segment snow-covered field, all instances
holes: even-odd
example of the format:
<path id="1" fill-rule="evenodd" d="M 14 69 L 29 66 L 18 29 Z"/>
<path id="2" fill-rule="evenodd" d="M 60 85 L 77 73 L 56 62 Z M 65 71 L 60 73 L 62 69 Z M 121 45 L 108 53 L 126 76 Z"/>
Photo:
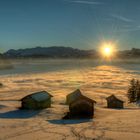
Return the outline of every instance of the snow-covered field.
<path id="1" fill-rule="evenodd" d="M 140 79 L 140 63 L 111 63 L 95 62 L 91 60 L 39 60 L 37 61 L 19 61 L 13 62 L 14 69 L 0 70 L 0 81 L 4 86 L 0 88 L 0 140 L 46 140 L 103 140 L 140 140 L 140 109 L 136 105 L 128 104 L 126 94 L 130 78 L 136 78 Z M 60 120 L 68 110 L 68 106 L 64 105 L 66 95 L 78 88 L 80 88 L 83 94 L 97 101 L 94 119 L 90 120 Z M 41 90 L 45 90 L 49 92 L 54 96 L 52 106 L 51 108 L 40 111 L 32 111 L 18 110 L 19 105 L 20 107 L 20 102 L 13 100 L 18 100 L 27 95 L 33 92 L 39 91 Z M 106 102 L 105 98 L 112 94 L 114 94 L 121 99 L 125 101 L 125 109 L 121 110 L 109 109 L 106 108 Z"/>

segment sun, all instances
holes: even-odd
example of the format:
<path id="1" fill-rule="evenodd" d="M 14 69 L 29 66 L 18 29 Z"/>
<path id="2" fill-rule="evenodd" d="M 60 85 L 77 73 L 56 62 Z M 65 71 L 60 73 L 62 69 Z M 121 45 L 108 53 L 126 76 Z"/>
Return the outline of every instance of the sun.
<path id="1" fill-rule="evenodd" d="M 104 55 L 109 56 L 112 54 L 112 48 L 111 47 L 107 47 L 105 48 L 104 49 Z"/>
<path id="2" fill-rule="evenodd" d="M 114 46 L 114 44 L 110 43 L 103 43 L 103 45 L 101 47 L 101 52 L 103 56 L 109 58 L 113 56 L 114 54 L 114 49 L 115 51 Z"/>

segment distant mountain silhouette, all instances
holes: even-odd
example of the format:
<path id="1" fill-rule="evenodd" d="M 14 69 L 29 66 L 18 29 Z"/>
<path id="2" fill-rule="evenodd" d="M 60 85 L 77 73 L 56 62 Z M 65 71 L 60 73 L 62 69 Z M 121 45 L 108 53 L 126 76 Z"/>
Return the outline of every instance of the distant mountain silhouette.
<path id="1" fill-rule="evenodd" d="M 56 58 L 78 58 L 85 57 L 83 58 L 88 57 L 94 56 L 96 55 L 95 50 L 84 50 L 76 49 L 69 47 L 57 46 L 59 47 L 55 46 L 52 46 L 54 47 L 39 47 L 23 49 L 14 50 L 14 49 L 9 50 L 3 54 L 4 56 L 12 58 L 31 57 L 39 57 Z"/>
<path id="2" fill-rule="evenodd" d="M 118 53 L 118 57 L 125 58 L 135 58 L 140 57 L 140 49 L 134 48 L 133 48 L 130 50 L 119 51 Z"/>
<path id="3" fill-rule="evenodd" d="M 49 58 L 97 58 L 99 57 L 99 53 L 97 51 L 93 50 L 82 50 L 69 47 L 59 46 L 54 46 L 50 47 L 39 47 L 23 49 L 14 50 L 14 49 L 9 50 L 6 52 L 2 54 L 0 54 L 0 57 L 13 58 L 26 58 L 31 57 L 36 58 L 40 57 Z M 134 48 L 133 48 L 130 50 L 118 51 L 117 53 L 117 57 L 120 58 L 135 58 L 140 57 L 140 49 Z"/>

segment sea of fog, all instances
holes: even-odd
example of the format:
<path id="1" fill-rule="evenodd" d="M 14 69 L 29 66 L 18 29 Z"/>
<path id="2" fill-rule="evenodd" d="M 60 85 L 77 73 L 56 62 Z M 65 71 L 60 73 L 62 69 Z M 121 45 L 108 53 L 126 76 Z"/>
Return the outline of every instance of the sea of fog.
<path id="1" fill-rule="evenodd" d="M 25 59 L 21 60 L 11 60 L 4 62 L 2 62 L 2 66 L 0 68 L 0 75 L 22 74 L 37 73 L 51 72 L 55 72 L 67 70 L 72 70 L 79 69 L 79 70 L 91 68 L 96 69 L 96 67 L 103 66 L 113 66 L 117 68 L 120 68 L 125 70 L 129 73 L 130 72 L 138 74 L 140 74 L 140 61 L 136 60 L 137 61 L 122 61 L 124 60 L 118 61 L 110 61 L 92 60 L 93 59 L 88 60 L 72 59 L 73 60 L 68 59 L 64 60 L 64 59 L 57 60 L 57 59 L 52 60 L 44 59 Z M 4 64 L 6 64 L 6 68 L 5 66 Z"/>
<path id="2" fill-rule="evenodd" d="M 12 66 L 0 70 L 0 83 L 4 84 L 0 89 L 0 100 L 9 99 L 20 99 L 25 96 L 33 92 L 44 90 L 48 91 L 54 95 L 53 99 L 55 103 L 64 103 L 66 95 L 76 89 L 79 88 L 89 97 L 97 100 L 99 104 L 104 104 L 105 98 L 109 95 L 113 94 L 117 95 L 124 100 L 127 100 L 126 94 L 130 80 L 134 78 L 140 79 L 140 63 L 132 62 L 116 61 L 118 62 L 109 61 L 105 61 L 97 60 L 99 61 L 89 60 L 81 60 L 77 59 L 69 60 L 53 60 L 41 59 L 29 60 L 14 60 L 7 62 Z"/>

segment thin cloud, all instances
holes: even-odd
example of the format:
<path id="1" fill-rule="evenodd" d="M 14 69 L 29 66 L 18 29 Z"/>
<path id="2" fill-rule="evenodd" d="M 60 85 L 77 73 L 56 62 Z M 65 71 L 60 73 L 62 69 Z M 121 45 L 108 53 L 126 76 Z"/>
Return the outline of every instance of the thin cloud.
<path id="1" fill-rule="evenodd" d="M 112 17 L 125 22 L 134 22 L 134 20 L 130 19 L 120 15 L 112 14 L 111 17 Z"/>
<path id="2" fill-rule="evenodd" d="M 133 32 L 140 31 L 140 26 L 135 26 L 137 27 L 125 28 L 119 29 L 118 31 L 114 31 L 117 32 L 121 33 L 126 32 Z"/>
<path id="3" fill-rule="evenodd" d="M 70 2 L 78 4 L 82 4 L 93 5 L 99 5 L 103 4 L 103 3 L 95 1 L 91 1 L 81 0 L 74 0 L 76 1 L 72 0 L 74 1 L 67 1 Z"/>
<path id="4" fill-rule="evenodd" d="M 125 29 L 121 31 L 123 32 L 131 32 L 136 31 L 140 31 L 140 28 L 135 28 L 131 29 Z"/>

